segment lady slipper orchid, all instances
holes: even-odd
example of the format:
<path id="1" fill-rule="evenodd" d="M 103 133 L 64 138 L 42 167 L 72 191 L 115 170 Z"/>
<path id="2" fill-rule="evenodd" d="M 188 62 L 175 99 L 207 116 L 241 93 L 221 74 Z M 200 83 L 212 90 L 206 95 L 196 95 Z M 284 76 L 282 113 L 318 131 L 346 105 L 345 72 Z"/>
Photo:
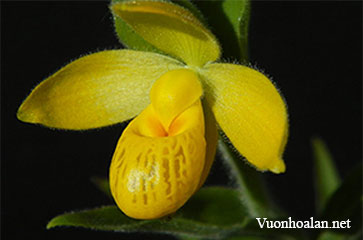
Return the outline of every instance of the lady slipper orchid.
<path id="1" fill-rule="evenodd" d="M 110 185 L 112 194 L 119 208 L 128 216 L 140 219 L 150 219 L 162 217 L 176 211 L 202 186 L 208 174 L 215 155 L 217 140 L 217 123 L 233 145 L 257 170 L 278 173 L 286 171 L 282 156 L 288 133 L 288 118 L 285 104 L 277 89 L 264 74 L 245 66 L 216 62 L 220 57 L 220 47 L 214 35 L 189 11 L 173 3 L 154 1 L 130 1 L 117 3 L 111 6 L 113 13 L 124 21 L 137 34 L 146 42 L 164 54 L 132 50 L 118 50 L 104 51 L 83 57 L 69 64 L 38 85 L 25 100 L 18 110 L 18 118 L 24 122 L 37 123 L 54 128 L 62 129 L 81 130 L 101 127 L 121 122 L 133 118 L 119 139 L 110 168 Z"/>

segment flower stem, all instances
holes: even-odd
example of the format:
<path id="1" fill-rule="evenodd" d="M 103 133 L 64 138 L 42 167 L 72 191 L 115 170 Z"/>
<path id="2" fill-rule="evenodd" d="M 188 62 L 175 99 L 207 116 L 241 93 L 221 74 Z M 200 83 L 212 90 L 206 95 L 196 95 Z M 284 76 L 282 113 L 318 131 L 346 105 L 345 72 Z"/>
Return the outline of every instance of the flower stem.
<path id="1" fill-rule="evenodd" d="M 218 148 L 220 153 L 223 159 L 230 170 L 231 176 L 237 186 L 238 189 L 241 193 L 241 199 L 243 203 L 246 207 L 251 217 L 276 217 L 276 206 L 274 206 L 270 198 L 263 180 L 260 173 L 248 165 L 220 138 L 218 144 Z"/>

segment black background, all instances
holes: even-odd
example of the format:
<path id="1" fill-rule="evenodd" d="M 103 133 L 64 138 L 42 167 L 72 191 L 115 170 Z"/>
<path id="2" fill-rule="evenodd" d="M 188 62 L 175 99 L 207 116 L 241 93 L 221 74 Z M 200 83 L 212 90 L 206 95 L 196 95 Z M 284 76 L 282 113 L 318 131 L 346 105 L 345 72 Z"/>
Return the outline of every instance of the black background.
<path id="1" fill-rule="evenodd" d="M 109 164 L 116 143 L 122 129 L 122 124 L 102 129 L 80 132 L 50 130 L 39 126 L 22 123 L 16 119 L 16 109 L 35 85 L 64 65 L 82 55 L 99 50 L 121 48 L 114 33 L 107 2 L 6 2 L 1 2 L 1 144 L 1 214 L 2 238 L 7 239 L 37 239 L 43 237 L 47 239 L 63 239 L 67 237 L 81 237 L 87 239 L 141 239 L 125 234 L 109 233 L 70 228 L 46 230 L 44 225 L 54 216 L 70 210 L 89 208 L 113 202 L 95 188 L 89 180 L 93 176 L 107 176 Z M 313 215 L 314 205 L 310 140 L 313 135 L 321 136 L 325 140 L 334 156 L 341 176 L 346 176 L 351 168 L 361 161 L 362 131 L 362 9 L 361 2 L 267 2 L 257 1 L 252 3 L 252 10 L 250 30 L 250 62 L 265 70 L 278 85 L 287 101 L 290 118 L 290 134 L 284 158 L 287 165 L 287 172 L 282 175 L 264 174 L 270 190 L 279 204 L 288 210 L 295 219 L 305 220 Z M 207 184 L 228 184 L 228 178 L 221 163 L 217 160 Z M 143 235 L 142 239 L 151 239 Z"/>

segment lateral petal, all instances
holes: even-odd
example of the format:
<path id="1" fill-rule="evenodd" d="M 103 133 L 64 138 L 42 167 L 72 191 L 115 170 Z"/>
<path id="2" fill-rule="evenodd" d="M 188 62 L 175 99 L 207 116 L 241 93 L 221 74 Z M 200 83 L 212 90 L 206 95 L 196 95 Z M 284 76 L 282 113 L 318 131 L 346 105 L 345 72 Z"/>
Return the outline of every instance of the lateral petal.
<path id="1" fill-rule="evenodd" d="M 158 1 L 128 1 L 114 4 L 111 6 L 113 13 L 122 19 L 133 28 L 135 32 L 139 34 L 142 38 L 157 48 L 166 53 L 179 58 L 189 65 L 201 66 L 210 61 L 214 61 L 218 59 L 220 55 L 220 49 L 216 39 L 212 33 L 190 12 L 186 9 L 180 6 L 168 2 Z"/>
<path id="2" fill-rule="evenodd" d="M 273 84 L 266 76 L 259 72 L 250 68 L 241 65 L 216 63 L 207 65 L 201 72 L 206 85 L 205 94 L 208 103 L 211 107 L 217 121 L 220 126 L 237 150 L 253 165 L 259 170 L 269 170 L 275 173 L 280 173 L 285 171 L 285 166 L 282 157 L 288 134 L 288 117 L 285 104 L 281 96 L 276 88 Z"/>
<path id="3" fill-rule="evenodd" d="M 127 120 L 139 114 L 149 103 L 149 92 L 154 81 L 167 71 L 184 67 L 181 63 L 169 57 L 153 53 L 128 50 L 112 50 L 100 52 L 82 57 L 67 65 L 39 84 L 24 101 L 18 110 L 17 117 L 24 122 L 37 123 L 54 128 L 78 130 L 102 127 Z"/>

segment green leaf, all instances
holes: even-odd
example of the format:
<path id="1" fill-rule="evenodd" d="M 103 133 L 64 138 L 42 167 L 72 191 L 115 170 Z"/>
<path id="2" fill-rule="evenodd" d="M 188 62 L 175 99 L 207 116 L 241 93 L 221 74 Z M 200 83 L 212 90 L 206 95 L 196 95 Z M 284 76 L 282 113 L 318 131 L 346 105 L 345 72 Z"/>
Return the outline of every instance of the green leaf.
<path id="1" fill-rule="evenodd" d="M 303 240 L 307 239 L 306 231 L 303 231 L 303 229 L 293 228 L 268 228 L 265 224 L 262 229 L 256 219 L 250 219 L 245 225 L 243 231 L 233 233 L 230 237 L 225 240 L 260 240 L 264 239 L 269 240 L 296 240 L 298 239 Z M 270 218 L 270 217 L 265 220 L 268 221 L 286 221 L 289 219 L 286 217 Z M 263 222 L 263 219 L 260 220 Z M 263 218 L 265 217 L 260 217 Z"/>
<path id="2" fill-rule="evenodd" d="M 322 209 L 325 207 L 326 203 L 330 197 L 338 187 L 341 181 L 336 168 L 332 157 L 325 143 L 319 138 L 313 138 L 312 142 L 314 161 L 315 190 L 316 194 L 316 208 L 318 213 L 321 213 Z"/>
<path id="3" fill-rule="evenodd" d="M 266 240 L 270 239 L 270 237 L 266 237 L 250 236 L 235 236 L 237 237 L 232 237 L 225 239 L 228 240 Z"/>
<path id="4" fill-rule="evenodd" d="M 91 182 L 95 184 L 95 185 L 98 189 L 109 197 L 112 197 L 109 185 L 109 182 L 107 178 L 97 177 L 92 177 L 91 180 Z"/>
<path id="5" fill-rule="evenodd" d="M 319 235 L 318 240 L 357 240 L 362 239 L 362 232 L 359 232 L 353 235 L 348 235 L 346 234 L 333 232 L 329 231 L 324 231 L 326 232 L 323 232 Z"/>
<path id="6" fill-rule="evenodd" d="M 228 165 L 231 174 L 241 194 L 242 202 L 246 207 L 250 216 L 254 218 L 257 217 L 276 217 L 278 214 L 278 209 L 272 202 L 267 191 L 264 181 L 261 177 L 261 173 L 249 166 L 238 156 L 233 151 L 223 140 L 219 139 L 218 148 L 224 160 Z"/>
<path id="7" fill-rule="evenodd" d="M 228 238 L 225 240 L 272 240 L 270 239 L 279 240 L 294 240 L 298 239 L 290 236 L 284 235 L 278 235 L 278 237 L 266 236 L 262 237 L 258 236 L 240 236 Z"/>
<path id="8" fill-rule="evenodd" d="M 334 230 L 345 232 L 354 233 L 361 229 L 362 223 L 362 164 L 359 164 L 354 170 L 344 181 L 340 187 L 336 190 L 327 203 L 325 208 L 322 213 L 321 218 L 322 220 L 335 221 L 345 221 L 349 219 L 350 221 L 351 228 L 346 228 L 336 229 Z"/>
<path id="9" fill-rule="evenodd" d="M 248 35 L 250 12 L 250 0 L 214 0 L 212 1 L 202 1 L 196 2 L 197 5 L 208 19 L 213 31 L 222 44 L 224 57 L 231 57 L 246 62 L 248 59 Z M 238 46 L 239 51 L 235 51 Z"/>
<path id="10" fill-rule="evenodd" d="M 229 21 L 233 27 L 234 32 L 237 38 L 238 44 L 240 51 L 240 55 L 239 59 L 246 60 L 248 59 L 248 31 L 249 27 L 250 9 L 250 4 L 249 0 L 238 0 L 240 1 L 232 0 L 224 0 L 222 4 L 222 8 Z"/>
<path id="11" fill-rule="evenodd" d="M 47 228 L 52 228 L 58 226 L 73 226 L 82 227 L 100 230 L 127 232 L 149 232 L 168 233 L 185 236 L 208 238 L 217 238 L 231 233 L 235 231 L 243 229 L 244 222 L 247 220 L 247 214 L 239 200 L 239 193 L 231 189 L 219 187 L 212 187 L 202 189 L 189 200 L 186 205 L 171 217 L 155 220 L 135 220 L 130 218 L 125 215 L 115 206 L 107 206 L 84 211 L 67 213 L 54 218 L 48 223 Z"/>
<path id="12" fill-rule="evenodd" d="M 179 236 L 179 238 L 177 239 L 182 240 L 203 240 L 203 239 L 195 237 L 183 236 Z"/>

